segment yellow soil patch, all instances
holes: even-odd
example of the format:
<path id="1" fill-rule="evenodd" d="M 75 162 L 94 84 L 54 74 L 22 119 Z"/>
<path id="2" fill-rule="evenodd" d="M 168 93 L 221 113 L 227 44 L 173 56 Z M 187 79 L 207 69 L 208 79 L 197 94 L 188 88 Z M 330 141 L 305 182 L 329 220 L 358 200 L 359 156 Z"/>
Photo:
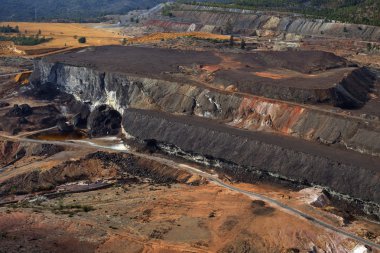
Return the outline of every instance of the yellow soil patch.
<path id="1" fill-rule="evenodd" d="M 29 80 L 28 80 L 32 72 L 33 71 L 25 71 L 27 72 L 23 72 L 16 75 L 15 79 L 14 79 L 16 83 L 25 85 L 29 83 Z"/>
<path id="2" fill-rule="evenodd" d="M 71 23 L 42 23 L 20 22 L 0 22 L 0 26 L 7 25 L 14 26 L 19 26 L 20 31 L 24 34 L 26 29 L 28 36 L 37 34 L 40 29 L 42 31 L 41 36 L 44 36 L 48 38 L 54 38 L 51 41 L 34 46 L 17 46 L 18 49 L 26 51 L 28 53 L 35 52 L 31 54 L 39 53 L 44 54 L 50 51 L 66 48 L 71 48 L 89 46 L 114 45 L 120 45 L 121 41 L 124 37 L 118 34 L 118 31 L 114 29 L 94 28 L 87 24 Z M 87 38 L 87 42 L 84 44 L 80 44 L 74 36 L 80 37 L 83 36 Z"/>
<path id="3" fill-rule="evenodd" d="M 128 40 L 128 42 L 133 43 L 138 43 L 157 42 L 162 40 L 174 39 L 187 36 L 196 38 L 205 39 L 214 39 L 225 40 L 230 38 L 231 37 L 225 35 L 221 35 L 203 32 L 182 32 L 178 33 L 153 33 L 145 36 L 139 37 L 138 37 Z"/>
<path id="4" fill-rule="evenodd" d="M 268 72 L 255 72 L 254 74 L 257 76 L 267 78 L 274 79 L 276 80 L 288 78 L 289 76 L 281 74 L 279 74 Z"/>

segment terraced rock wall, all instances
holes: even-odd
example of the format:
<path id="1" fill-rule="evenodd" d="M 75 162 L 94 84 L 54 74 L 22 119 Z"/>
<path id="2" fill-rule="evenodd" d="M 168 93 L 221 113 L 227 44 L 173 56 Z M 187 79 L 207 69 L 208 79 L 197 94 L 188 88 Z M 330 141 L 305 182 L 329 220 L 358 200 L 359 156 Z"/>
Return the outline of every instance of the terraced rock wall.
<path id="1" fill-rule="evenodd" d="M 64 91 L 75 96 L 79 101 L 91 103 L 93 108 L 100 104 L 108 104 L 122 113 L 128 108 L 133 108 L 157 110 L 169 113 L 192 115 L 219 120 L 234 127 L 251 130 L 259 130 L 275 132 L 327 144 L 334 144 L 363 153 L 380 157 L 380 143 L 375 140 L 380 140 L 380 127 L 378 121 L 372 121 L 343 115 L 317 109 L 311 107 L 258 97 L 225 92 L 220 90 L 214 90 L 192 84 L 173 82 L 118 73 L 99 72 L 88 67 L 78 67 L 49 62 L 42 60 L 36 63 L 36 68 L 42 83 L 49 82 Z"/>
<path id="2" fill-rule="evenodd" d="M 252 94 L 269 98 L 308 104 L 317 104 L 324 103 L 331 104 L 335 106 L 347 109 L 360 108 L 369 100 L 369 93 L 373 91 L 374 87 L 375 77 L 368 69 L 363 67 L 354 70 L 350 72 L 339 82 L 336 85 L 329 88 L 308 87 L 307 82 L 310 80 L 304 80 L 304 87 L 298 87 L 292 86 L 292 82 L 298 82 L 300 81 L 289 79 L 285 81 L 291 85 L 280 85 L 270 81 L 258 81 L 252 80 L 252 78 L 242 77 L 236 85 L 236 88 L 241 92 Z M 221 83 L 226 86 L 235 82 L 228 77 L 232 75 L 226 70 L 216 74 L 215 83 Z M 240 73 L 234 73 L 234 79 L 238 79 Z M 323 80 L 319 80 L 319 82 L 324 82 Z"/>
<path id="3" fill-rule="evenodd" d="M 126 131 L 136 137 L 143 140 L 154 140 L 158 142 L 171 144 L 186 152 L 239 165 L 243 167 L 235 171 L 233 166 L 229 168 L 231 174 L 240 178 L 242 174 L 246 179 L 255 178 L 254 174 L 268 173 L 274 177 L 281 177 L 301 184 L 306 182 L 326 187 L 330 190 L 368 201 L 380 203 L 379 187 L 378 182 L 379 177 L 375 163 L 380 161 L 379 159 L 362 163 L 358 162 L 362 156 L 354 152 L 343 151 L 306 141 L 259 132 L 243 131 L 218 124 L 211 120 L 199 118 L 195 119 L 187 116 L 175 116 L 154 111 L 130 109 L 125 111 L 123 125 Z"/>
<path id="4" fill-rule="evenodd" d="M 182 5 L 179 9 L 173 13 L 177 20 L 184 22 L 199 24 L 203 24 L 215 26 L 215 32 L 224 27 L 229 20 L 234 26 L 234 32 L 240 33 L 248 35 L 260 30 L 260 32 L 271 31 L 278 33 L 287 33 L 303 35 L 308 35 L 322 37 L 336 37 L 349 38 L 370 41 L 380 41 L 380 28 L 374 26 L 350 24 L 328 22 L 323 20 L 309 19 L 302 18 L 300 15 L 280 15 L 268 14 L 264 12 L 256 11 L 232 9 L 228 9 L 212 7 L 198 6 Z"/>
<path id="5" fill-rule="evenodd" d="M 54 63 L 44 60 L 36 61 L 33 85 L 48 84 L 74 96 L 78 101 L 88 104 L 93 108 L 101 104 L 108 104 L 123 114 L 123 127 L 125 131 L 141 140 L 152 140 L 163 145 L 180 149 L 184 152 L 216 161 L 221 161 L 226 165 L 219 168 L 238 179 L 244 178 L 251 181 L 267 176 L 283 179 L 298 184 L 309 184 L 321 186 L 338 195 L 356 199 L 367 213 L 380 217 L 379 205 L 380 200 L 378 164 L 380 164 L 380 127 L 379 121 L 357 118 L 303 105 L 209 88 L 190 82 L 178 82 L 113 72 L 102 72 L 94 69 L 90 66 L 80 67 L 59 63 Z"/>

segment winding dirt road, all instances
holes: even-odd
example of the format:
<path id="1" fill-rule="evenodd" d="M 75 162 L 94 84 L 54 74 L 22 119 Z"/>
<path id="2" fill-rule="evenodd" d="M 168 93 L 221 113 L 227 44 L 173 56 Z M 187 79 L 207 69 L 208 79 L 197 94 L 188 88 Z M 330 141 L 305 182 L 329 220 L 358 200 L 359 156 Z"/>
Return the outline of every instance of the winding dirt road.
<path id="1" fill-rule="evenodd" d="M 118 147 L 116 148 L 97 144 L 90 140 L 72 141 L 51 141 L 31 139 L 23 137 L 25 135 L 19 136 L 12 136 L 0 134 L 0 138 L 2 138 L 14 141 L 23 142 L 60 145 L 81 148 L 88 148 L 98 150 L 118 152 L 131 154 L 142 158 L 159 162 L 172 167 L 179 167 L 191 173 L 196 174 L 205 178 L 211 182 L 224 188 L 247 196 L 251 198 L 257 199 L 265 201 L 281 210 L 293 215 L 299 218 L 308 220 L 308 221 L 329 231 L 353 240 L 361 244 L 370 246 L 371 247 L 380 250 L 380 245 L 365 239 L 339 228 L 329 224 L 321 220 L 283 203 L 279 201 L 260 194 L 248 191 L 238 188 L 226 183 L 217 177 L 219 176 L 207 173 L 196 168 L 185 164 L 178 164 L 177 162 L 161 157 L 131 151 L 127 149 L 123 150 Z M 41 130 L 40 132 L 45 130 Z"/>

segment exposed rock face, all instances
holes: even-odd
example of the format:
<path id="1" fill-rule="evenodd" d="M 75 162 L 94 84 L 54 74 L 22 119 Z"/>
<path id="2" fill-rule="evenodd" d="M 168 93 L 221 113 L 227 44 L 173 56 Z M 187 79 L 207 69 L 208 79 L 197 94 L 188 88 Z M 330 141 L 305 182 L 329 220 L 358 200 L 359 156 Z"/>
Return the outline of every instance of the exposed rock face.
<path id="1" fill-rule="evenodd" d="M 64 64 L 57 62 L 55 58 L 38 61 L 36 67 L 40 73 L 41 83 L 49 82 L 63 91 L 73 95 L 77 100 L 91 104 L 93 108 L 102 104 L 107 104 L 121 113 L 128 107 L 135 108 L 160 110 L 165 112 L 199 116 L 209 118 L 227 120 L 231 126 L 252 130 L 265 130 L 278 132 L 309 140 L 317 141 L 327 144 L 338 144 L 360 152 L 375 155 L 380 155 L 380 142 L 376 141 L 380 138 L 380 128 L 377 123 L 369 122 L 363 125 L 361 120 L 293 104 L 280 101 L 225 92 L 211 88 L 205 88 L 190 80 L 168 80 L 167 76 L 161 73 L 161 80 L 157 76 L 160 72 L 148 74 L 146 70 L 137 73 L 121 73 L 110 70 L 106 72 L 95 69 L 102 66 L 83 67 Z M 345 92 L 339 93 L 338 88 L 327 92 L 328 96 L 332 99 L 331 94 L 336 94 L 334 100 L 338 103 L 344 104 L 351 98 L 361 104 L 366 98 L 366 94 L 357 91 L 357 87 L 362 87 L 361 91 L 370 89 L 367 87 L 363 88 L 362 82 L 367 78 L 371 79 L 371 75 L 366 75 L 368 70 L 360 70 L 360 75 L 357 82 L 352 86 L 343 81 L 339 90 Z M 289 97 L 297 97 L 295 92 L 285 92 L 286 87 L 279 85 L 279 89 L 266 88 L 264 95 L 284 94 Z M 337 61 L 329 57 L 329 66 L 334 67 Z M 170 69 L 161 65 L 160 69 L 175 71 L 176 67 Z M 318 66 L 318 57 L 309 70 Z M 347 94 L 350 88 L 357 98 Z M 321 94 L 317 96 L 313 95 L 315 100 L 323 98 Z M 77 65 L 88 65 L 89 63 L 79 63 Z M 118 71 L 123 71 L 118 64 Z M 345 64 L 342 60 L 338 65 Z M 200 62 L 205 63 L 203 57 Z M 173 60 L 174 65 L 179 63 Z M 309 98 L 310 93 L 304 97 Z M 322 67 L 320 62 L 318 69 Z"/>
<path id="2" fill-rule="evenodd" d="M 198 118 L 191 118 L 184 116 L 173 116 L 153 111 L 129 109 L 124 114 L 123 125 L 126 131 L 132 135 L 141 139 L 154 139 L 159 142 L 171 144 L 186 152 L 192 152 L 203 156 L 226 161 L 246 167 L 246 171 L 233 171 L 232 173 L 237 175 L 257 171 L 264 171 L 299 182 L 308 182 L 312 184 L 327 186 L 332 190 L 365 200 L 380 203 L 380 189 L 377 168 L 380 158 L 370 159 L 354 152 L 340 150 L 305 141 L 257 132 L 244 131 L 227 127 L 210 120 Z M 245 174 L 246 180 L 250 177 Z"/>
<path id="3" fill-rule="evenodd" d="M 300 191 L 299 192 L 308 204 L 318 207 L 323 207 L 327 206 L 331 204 L 331 202 L 327 195 L 326 195 L 322 189 L 314 187 L 310 187 L 312 188 L 307 188 L 303 189 Z"/>
<path id="4" fill-rule="evenodd" d="M 6 166 L 15 162 L 23 157 L 26 153 L 25 148 L 20 145 L 20 143 L 9 141 L 0 141 L 0 166 Z"/>
<path id="5" fill-rule="evenodd" d="M 330 103 L 337 107 L 346 108 L 360 108 L 366 103 L 369 98 L 369 93 L 374 88 L 373 84 L 375 79 L 374 75 L 366 68 L 360 68 L 348 73 L 342 80 L 336 80 L 337 84 L 333 87 L 329 87 L 321 88 L 322 84 L 328 82 L 322 79 L 308 80 L 299 85 L 294 85 L 299 82 L 298 77 L 288 78 L 284 80 L 276 80 L 264 78 L 258 78 L 251 75 L 246 75 L 244 71 L 231 74 L 228 70 L 218 72 L 215 76 L 216 81 L 225 85 L 225 87 L 234 82 L 237 89 L 242 92 L 249 93 L 270 98 L 296 102 L 313 104 L 322 103 Z M 291 86 L 284 85 L 284 82 L 291 83 Z"/>
<path id="6" fill-rule="evenodd" d="M 20 106 L 16 105 L 8 111 L 4 116 L 0 116 L 0 128 L 2 131 L 6 131 L 13 134 L 16 134 L 23 130 L 31 131 L 43 128 L 47 128 L 55 126 L 60 119 L 64 118 L 56 108 L 52 105 L 32 107 L 28 105 L 22 105 Z"/>
<path id="7" fill-rule="evenodd" d="M 379 177 L 377 170 L 380 160 L 380 126 L 378 121 L 349 116 L 310 106 L 250 95 L 248 90 L 243 93 L 218 88 L 212 83 L 200 83 L 183 69 L 203 73 L 201 66 L 224 65 L 226 61 L 235 63 L 230 72 L 245 74 L 247 78 L 255 71 L 249 70 L 240 61 L 247 63 L 263 76 L 271 65 L 278 69 L 287 64 L 292 65 L 290 73 L 297 72 L 297 76 L 304 76 L 327 68 L 331 70 L 329 81 L 338 80 L 340 84 L 323 87 L 327 92 L 313 93 L 318 87 L 318 80 L 306 84 L 311 92 L 304 96 L 317 100 L 326 97 L 338 104 L 360 105 L 366 101 L 373 77 L 366 69 L 356 68 L 346 61 L 331 54 L 325 55 L 328 61 L 325 65 L 318 55 L 312 54 L 310 64 L 303 67 L 298 55 L 289 53 L 288 60 L 275 60 L 284 55 L 266 54 L 239 56 L 230 54 L 218 55 L 207 52 L 206 57 L 195 54 L 191 59 L 181 60 L 181 56 L 190 57 L 191 53 L 164 50 L 111 47 L 100 48 L 47 58 L 36 62 L 36 69 L 39 74 L 38 83 L 52 85 L 62 91 L 72 95 L 93 110 L 88 120 L 93 136 L 112 134 L 119 130 L 122 113 L 124 130 L 139 139 L 149 141 L 153 149 L 163 145 L 215 161 L 215 165 L 224 164 L 218 168 L 240 180 L 253 181 L 268 177 L 309 185 L 314 184 L 326 187 L 335 192 L 348 195 L 354 198 L 372 202 L 367 211 L 379 216 L 380 190 L 378 185 Z M 287 85 L 285 79 L 276 82 L 278 90 L 269 87 L 264 96 L 282 94 Z M 145 55 L 152 51 L 151 57 L 133 65 L 142 51 Z M 304 89 L 301 81 L 292 88 Z M 289 91 L 288 97 L 294 97 L 294 91 Z M 215 79 L 222 78 L 217 71 Z M 346 74 L 342 80 L 340 70 Z M 240 83 L 240 90 L 245 86 Z M 300 56 L 309 54 L 304 52 Z"/>
<path id="8" fill-rule="evenodd" d="M 121 126 L 121 122 L 122 118 L 119 112 L 113 109 L 107 105 L 100 105 L 95 108 L 91 113 L 88 120 L 88 126 L 90 130 L 90 135 L 93 137 L 105 136 L 110 135 L 115 135 L 119 133 Z"/>
<path id="9" fill-rule="evenodd" d="M 350 24 L 329 22 L 322 20 L 308 19 L 295 15 L 289 15 L 275 16 L 258 11 L 232 9 L 228 9 L 213 7 L 198 6 L 182 5 L 179 10 L 172 12 L 178 21 L 185 22 L 189 24 L 188 28 L 192 23 L 196 24 L 196 30 L 202 30 L 206 26 L 214 26 L 214 31 L 217 31 L 224 27 L 229 20 L 234 25 L 234 32 L 241 33 L 249 35 L 254 34 L 258 31 L 262 33 L 270 31 L 274 33 L 288 33 L 304 35 L 312 35 L 320 37 L 335 37 L 350 38 L 371 41 L 380 41 L 380 28 L 375 26 Z M 156 24 L 158 25 L 166 25 L 169 30 L 169 24 Z"/>

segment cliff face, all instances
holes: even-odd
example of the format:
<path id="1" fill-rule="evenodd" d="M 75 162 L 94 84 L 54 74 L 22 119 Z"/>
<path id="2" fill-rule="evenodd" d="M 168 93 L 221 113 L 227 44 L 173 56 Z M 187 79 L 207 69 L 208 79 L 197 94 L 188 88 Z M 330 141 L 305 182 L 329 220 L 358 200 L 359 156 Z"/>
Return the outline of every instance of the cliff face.
<path id="1" fill-rule="evenodd" d="M 282 80 L 275 80 L 257 77 L 236 71 L 235 73 L 228 70 L 220 71 L 215 75 L 215 82 L 219 84 L 223 83 L 227 88 L 229 84 L 234 83 L 236 88 L 241 92 L 247 93 L 270 98 L 308 104 L 328 103 L 340 108 L 359 108 L 363 106 L 369 98 L 368 94 L 373 90 L 374 76 L 365 68 L 359 68 L 348 72 L 344 78 L 340 80 L 336 79 L 331 81 L 332 77 L 326 78 L 319 78 L 304 80 L 298 77 L 286 78 Z M 334 82 L 336 81 L 336 85 L 330 86 L 322 87 L 324 83 Z M 286 83 L 290 85 L 284 85 Z"/>
<path id="2" fill-rule="evenodd" d="M 104 104 L 109 105 L 123 115 L 123 127 L 125 131 L 141 140 L 152 140 L 164 147 L 171 147 L 187 154 L 191 154 L 224 164 L 220 169 L 241 180 L 253 181 L 262 177 L 279 178 L 299 184 L 309 183 L 326 187 L 332 192 L 347 195 L 370 204 L 366 211 L 380 216 L 378 204 L 380 203 L 378 166 L 380 162 L 380 125 L 378 120 L 369 120 L 337 113 L 319 107 L 294 103 L 256 96 L 246 93 L 232 92 L 195 81 L 180 71 L 178 66 L 185 68 L 197 60 L 196 55 L 186 64 L 178 63 L 176 57 L 168 55 L 167 60 L 171 63 L 166 65 L 159 56 L 159 65 L 147 66 L 157 60 L 152 56 L 147 60 L 145 68 L 132 69 L 133 58 L 128 60 L 125 72 L 120 65 L 125 62 L 124 57 L 89 61 L 82 60 L 83 54 L 42 59 L 36 62 L 34 75 L 38 78 L 31 84 L 51 85 L 64 92 L 71 94 L 79 101 L 90 105 L 92 109 Z M 355 93 L 358 100 L 365 99 L 366 93 L 360 93 L 367 88 L 365 78 L 369 78 L 364 69 L 357 68 L 357 72 L 352 71 L 336 87 L 342 86 L 348 93 Z M 202 57 L 202 64 L 211 65 L 222 62 L 217 58 L 212 58 L 212 63 Z M 113 49 L 107 48 L 105 56 L 109 57 Z M 352 79 L 361 79 L 354 82 L 356 86 L 352 86 Z M 72 58 L 79 57 L 77 64 Z M 365 89 L 355 89 L 363 85 Z M 115 64 L 116 71 L 110 64 Z M 152 73 L 147 73 L 150 68 Z"/>
<path id="3" fill-rule="evenodd" d="M 181 5 L 181 7 L 173 13 L 178 21 L 199 24 L 196 29 L 201 30 L 206 26 L 214 26 L 215 31 L 224 27 L 229 19 L 234 26 L 234 31 L 240 33 L 248 35 L 258 31 L 262 32 L 269 31 L 280 33 L 289 33 L 322 37 L 337 37 L 357 39 L 369 41 L 380 41 L 380 28 L 375 26 L 350 24 L 327 22 L 323 20 L 307 19 L 294 15 L 271 15 L 259 11 L 255 11 L 232 9 L 226 9 L 213 7 L 197 6 Z"/>
<path id="4" fill-rule="evenodd" d="M 49 82 L 58 86 L 61 90 L 73 95 L 80 101 L 91 103 L 93 108 L 101 104 L 108 104 L 121 113 L 127 108 L 152 109 L 159 110 L 164 112 L 191 115 L 221 120 L 234 127 L 252 130 L 274 131 L 308 140 L 316 141 L 327 144 L 338 144 L 363 153 L 380 156 L 380 143 L 373 140 L 380 139 L 380 131 L 378 122 L 369 121 L 364 124 L 362 119 L 340 115 L 309 107 L 259 97 L 247 96 L 237 93 L 230 93 L 202 87 L 195 85 L 141 77 L 129 74 L 102 72 L 86 67 L 71 66 L 58 63 L 51 63 L 43 60 L 36 63 L 36 67 L 40 72 L 40 78 L 43 83 Z"/>
<path id="5" fill-rule="evenodd" d="M 175 116 L 155 111 L 129 109 L 125 111 L 123 125 L 126 131 L 136 137 L 145 140 L 153 139 L 159 142 L 172 144 L 186 152 L 207 157 L 211 159 L 218 159 L 242 166 L 246 169 L 234 170 L 233 166 L 229 168 L 231 174 L 247 181 L 254 177 L 254 173 L 267 172 L 274 176 L 281 177 L 300 183 L 309 183 L 327 187 L 331 190 L 364 200 L 380 203 L 380 197 L 379 174 L 376 167 L 379 159 L 369 159 L 364 162 L 362 155 L 352 152 L 322 146 L 318 144 L 287 137 L 268 134 L 259 132 L 243 131 L 218 124 L 211 120 L 199 118 L 195 119 L 188 116 Z"/>

